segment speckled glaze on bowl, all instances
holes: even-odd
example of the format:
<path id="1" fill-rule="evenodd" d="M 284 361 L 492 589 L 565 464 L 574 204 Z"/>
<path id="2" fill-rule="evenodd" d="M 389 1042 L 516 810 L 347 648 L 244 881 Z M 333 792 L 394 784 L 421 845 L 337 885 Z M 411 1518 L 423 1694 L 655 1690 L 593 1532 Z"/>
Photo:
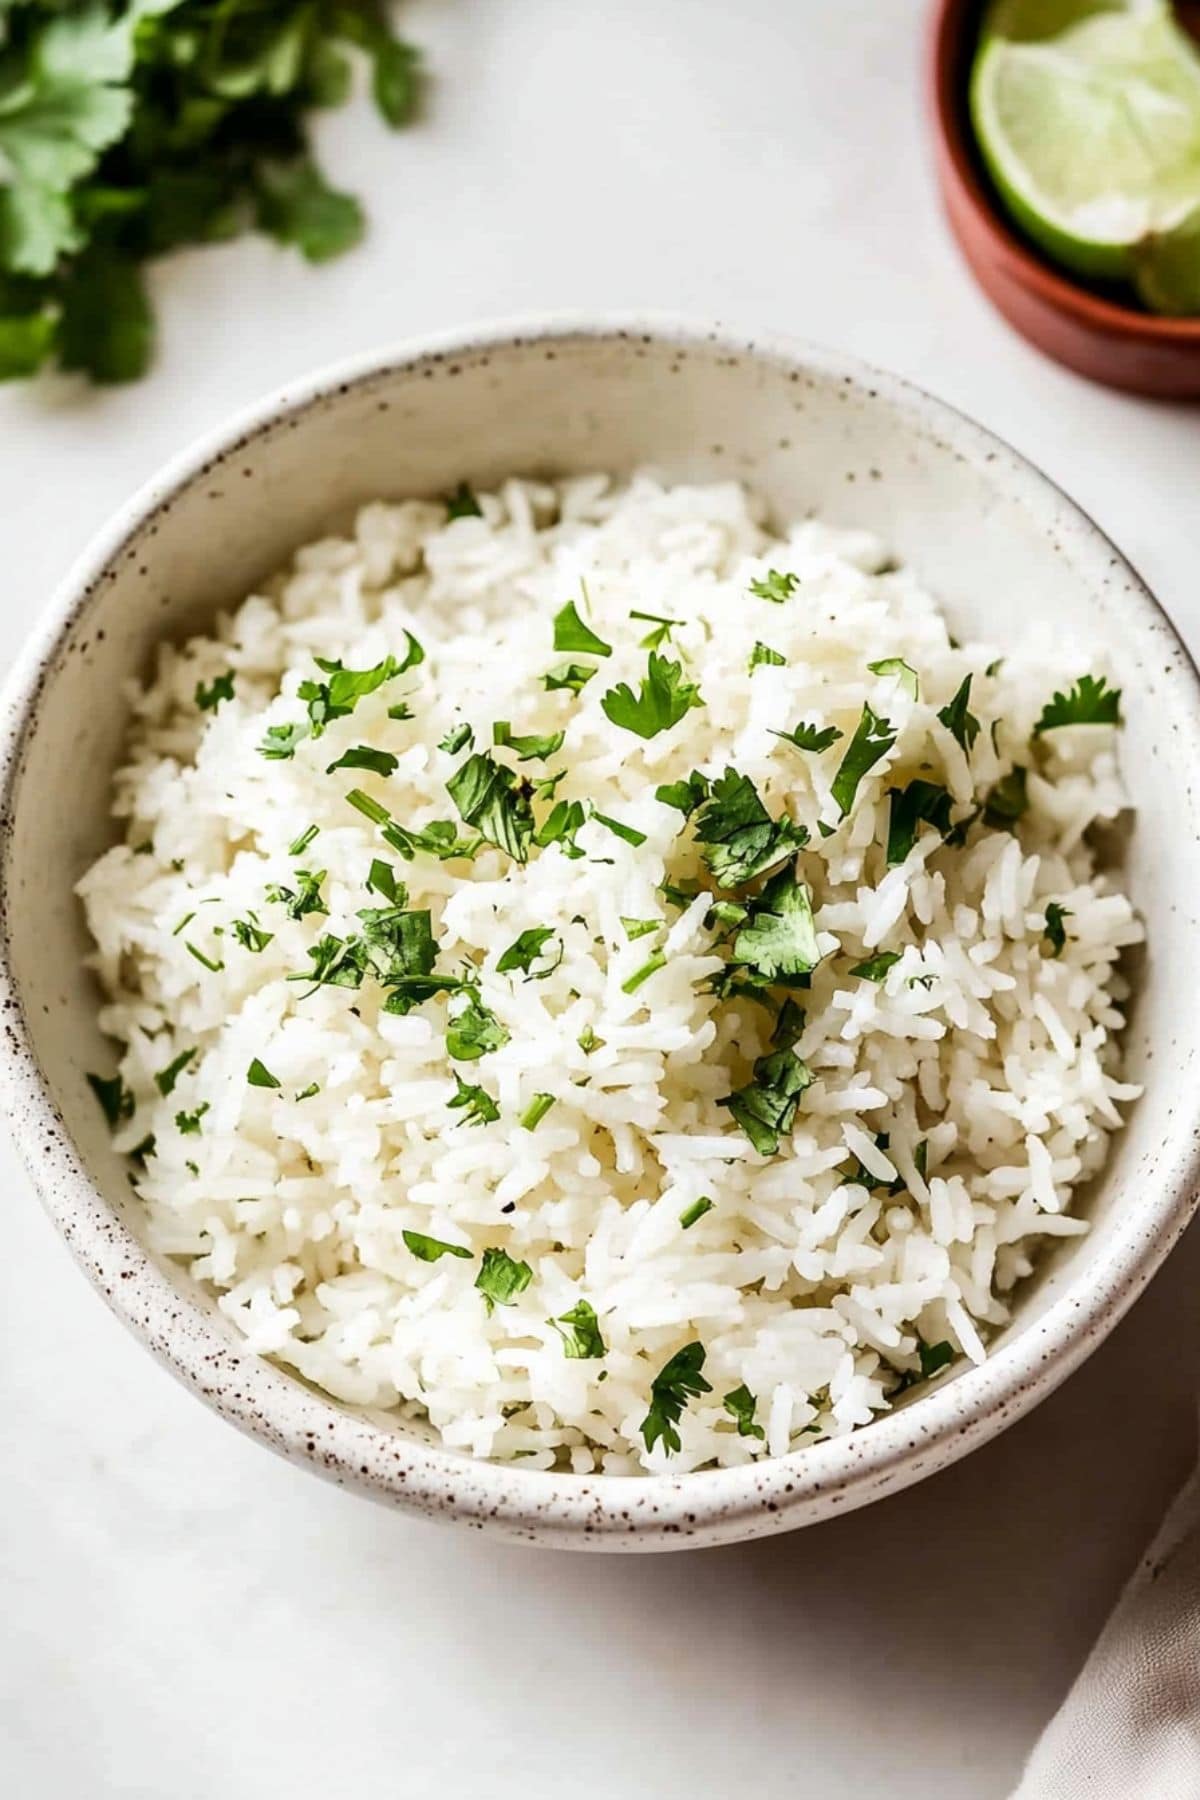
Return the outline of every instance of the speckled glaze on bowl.
<path id="1" fill-rule="evenodd" d="M 992 1437 L 1070 1374 L 1130 1305 L 1190 1218 L 1200 1167 L 1200 1017 L 1186 980 L 1200 929 L 1200 693 L 1195 672 L 1166 618 L 1113 547 L 1072 503 L 1010 449 L 930 396 L 839 356 L 781 341 L 750 341 L 669 321 L 543 319 L 443 336 L 321 375 L 265 402 L 178 460 L 127 507 L 69 575 L 0 701 L 0 1095 L 41 1198 L 91 1281 L 154 1354 L 225 1417 L 297 1463 L 406 1509 L 560 1547 L 647 1550 L 724 1542 L 789 1529 L 861 1505 L 929 1474 Z M 764 493 L 781 520 L 808 512 L 877 530 L 938 595 L 960 632 L 1014 640 L 1031 620 L 1050 615 L 1080 647 L 1081 669 L 1100 645 L 1111 649 L 1125 685 L 1124 761 L 1139 812 L 1126 866 L 1151 939 L 1128 1039 L 1131 1074 L 1148 1085 L 1089 1204 L 1094 1230 L 1059 1247 L 1020 1296 L 1015 1317 L 982 1369 L 961 1368 L 857 1434 L 742 1469 L 645 1478 L 586 1478 L 470 1461 L 427 1442 L 418 1431 L 338 1405 L 249 1353 L 203 1291 L 144 1247 L 141 1216 L 83 1073 L 104 1063 L 73 881 L 106 841 L 107 786 L 128 718 L 120 684 L 145 666 L 157 639 L 183 636 L 364 499 L 446 491 L 464 477 L 481 485 L 507 474 L 628 468 L 648 461 L 674 475 L 743 477 Z"/>

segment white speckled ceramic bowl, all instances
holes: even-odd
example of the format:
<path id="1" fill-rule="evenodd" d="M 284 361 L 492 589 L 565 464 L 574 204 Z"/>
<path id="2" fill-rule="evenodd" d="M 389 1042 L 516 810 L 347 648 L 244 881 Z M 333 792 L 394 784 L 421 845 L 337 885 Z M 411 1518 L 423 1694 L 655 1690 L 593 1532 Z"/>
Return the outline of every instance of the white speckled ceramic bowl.
<path id="1" fill-rule="evenodd" d="M 1123 559 L 1071 502 L 1004 444 L 919 391 L 832 354 L 779 342 L 752 342 L 667 322 L 542 320 L 423 342 L 312 379 L 258 407 L 182 457 L 125 509 L 66 580 L 4 695 L 0 728 L 3 1100 L 41 1198 L 92 1281 L 155 1355 L 227 1418 L 299 1464 L 409 1509 L 552 1545 L 643 1550 L 727 1541 L 791 1528 L 867 1502 L 927 1475 L 993 1436 L 1067 1376 L 1118 1321 L 1190 1218 L 1198 1171 L 1200 1017 L 1188 981 L 1200 932 L 1200 694 L 1195 671 L 1169 623 Z M 1123 675 L 1124 762 L 1138 811 L 1127 871 L 1151 944 L 1128 1036 L 1130 1074 L 1148 1085 L 1088 1205 L 1093 1231 L 1062 1245 L 1020 1296 L 1015 1316 L 982 1369 L 961 1368 L 859 1433 L 743 1469 L 648 1478 L 585 1478 L 472 1462 L 427 1443 L 415 1431 L 341 1407 L 247 1352 L 202 1291 L 143 1246 L 141 1217 L 83 1072 L 104 1062 L 73 882 L 106 842 L 107 785 L 127 721 L 120 688 L 164 634 L 181 637 L 366 498 L 445 492 L 463 477 L 483 485 L 509 473 L 623 470 L 648 461 L 680 476 L 739 476 L 763 491 L 781 518 L 807 512 L 877 530 L 917 570 L 963 633 L 1016 639 L 1034 618 L 1052 617 L 1079 647 L 1081 670 L 1103 645 Z"/>

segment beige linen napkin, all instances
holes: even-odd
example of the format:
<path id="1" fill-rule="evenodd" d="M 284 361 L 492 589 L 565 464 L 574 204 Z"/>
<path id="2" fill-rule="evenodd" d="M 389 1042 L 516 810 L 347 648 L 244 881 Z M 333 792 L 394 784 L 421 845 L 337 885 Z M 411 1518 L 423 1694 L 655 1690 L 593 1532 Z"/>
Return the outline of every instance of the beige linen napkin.
<path id="1" fill-rule="evenodd" d="M 1130 1581 L 1076 1683 L 1035 1748 L 1013 1800 L 1200 1800 L 1200 1467 L 1173 1503 L 1160 1531 Z"/>

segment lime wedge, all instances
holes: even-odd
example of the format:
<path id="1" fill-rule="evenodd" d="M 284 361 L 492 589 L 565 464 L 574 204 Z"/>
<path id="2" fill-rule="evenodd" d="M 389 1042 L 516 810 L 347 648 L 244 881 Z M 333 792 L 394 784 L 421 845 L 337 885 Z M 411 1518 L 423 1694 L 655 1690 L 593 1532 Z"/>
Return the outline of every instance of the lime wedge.
<path id="1" fill-rule="evenodd" d="M 970 108 L 977 141 L 999 193 L 1017 222 L 1060 264 L 1087 277 L 1119 279 L 1135 277 L 1138 245 L 1162 240 L 1189 219 L 1200 203 L 1200 54 L 1175 22 L 1166 0 L 1127 0 L 1120 6 L 1095 0 L 999 0 L 988 14 L 971 79 Z M 1065 23 L 1053 36 L 1033 37 L 1034 21 Z"/>

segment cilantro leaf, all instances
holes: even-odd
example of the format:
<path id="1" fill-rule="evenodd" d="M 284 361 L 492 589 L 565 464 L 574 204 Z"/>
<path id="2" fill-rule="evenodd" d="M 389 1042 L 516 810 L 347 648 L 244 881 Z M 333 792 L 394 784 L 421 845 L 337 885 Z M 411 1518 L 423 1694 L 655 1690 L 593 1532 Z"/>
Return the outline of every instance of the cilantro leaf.
<path id="1" fill-rule="evenodd" d="M 594 820 L 631 846 L 639 847 L 647 841 L 647 834 L 635 828 L 593 809 L 591 815 Z"/>
<path id="2" fill-rule="evenodd" d="M 305 951 L 314 966 L 310 971 L 290 976 L 290 980 L 312 982 L 311 993 L 321 986 L 335 986 L 356 989 L 361 987 L 365 971 L 358 944 L 352 939 L 344 939 L 332 934 L 326 934 Z"/>
<path id="3" fill-rule="evenodd" d="M 980 722 L 968 709 L 972 679 L 969 673 L 963 680 L 951 701 L 937 713 L 938 720 L 949 730 L 964 752 L 969 756 L 980 731 Z"/>
<path id="4" fill-rule="evenodd" d="M 505 851 L 519 863 L 526 862 L 534 824 L 528 784 L 519 780 L 511 770 L 495 762 L 489 754 L 476 752 L 447 780 L 446 787 L 464 822 L 479 831 L 484 839 Z"/>
<path id="5" fill-rule="evenodd" d="M 585 853 L 576 842 L 576 835 L 586 821 L 587 816 L 582 803 L 575 801 L 558 801 L 533 836 L 533 843 L 541 849 L 556 843 L 567 857 L 573 860 L 581 858 Z"/>
<path id="6" fill-rule="evenodd" d="M 891 968 L 901 960 L 901 952 L 888 951 L 879 953 L 855 965 L 849 972 L 852 977 L 857 977 L 874 982 L 882 982 Z"/>
<path id="7" fill-rule="evenodd" d="M 861 781 L 895 744 L 897 735 L 886 718 L 876 715 L 869 705 L 864 705 L 860 720 L 832 783 L 831 792 L 843 818 L 849 813 Z"/>
<path id="8" fill-rule="evenodd" d="M 577 695 L 598 670 L 593 667 L 570 663 L 543 676 L 543 684 L 547 691 L 568 690 Z"/>
<path id="9" fill-rule="evenodd" d="M 765 1430 L 755 1422 L 757 1400 L 744 1382 L 723 1397 L 723 1407 L 736 1422 L 739 1437 L 750 1437 L 765 1441 Z"/>
<path id="10" fill-rule="evenodd" d="M 498 973 L 519 971 L 529 976 L 533 974 L 532 964 L 542 954 L 544 947 L 556 935 L 552 927 L 536 927 L 522 931 L 513 943 L 505 950 L 497 961 L 496 968 Z M 552 963 L 548 968 L 538 972 L 539 976 L 549 974 L 556 963 Z"/>
<path id="11" fill-rule="evenodd" d="M 792 595 L 799 584 L 799 577 L 790 571 L 784 573 L 771 569 L 764 578 L 751 580 L 748 591 L 755 596 L 780 605 Z"/>
<path id="12" fill-rule="evenodd" d="M 694 771 L 687 779 L 657 786 L 654 796 L 659 802 L 680 811 L 686 820 L 704 802 L 711 790 L 708 778 Z"/>
<path id="13" fill-rule="evenodd" d="M 713 782 L 710 795 L 699 811 L 695 839 L 705 847 L 702 853 L 717 882 L 730 887 L 743 885 L 803 847 L 808 841 L 808 831 L 795 823 L 785 814 L 773 821 L 749 778 L 730 767 Z"/>
<path id="14" fill-rule="evenodd" d="M 1065 920 L 1072 916 L 1071 912 L 1056 901 L 1050 901 L 1046 904 L 1044 934 L 1051 947 L 1051 955 L 1055 958 L 1060 956 L 1065 946 L 1067 935 L 1065 927 Z"/>
<path id="15" fill-rule="evenodd" d="M 888 796 L 890 805 L 886 859 L 889 866 L 904 862 L 915 843 L 919 824 L 926 821 L 944 836 L 950 831 L 951 796 L 944 787 L 918 778 L 902 789 L 891 789 Z"/>
<path id="16" fill-rule="evenodd" d="M 1027 770 L 1016 764 L 990 791 L 984 804 L 984 818 L 986 823 L 994 827 L 1011 830 L 1028 809 Z"/>
<path id="17" fill-rule="evenodd" d="M 566 1313 L 548 1321 L 562 1338 L 566 1357 L 577 1361 L 604 1358 L 607 1348 L 600 1331 L 597 1314 L 589 1301 L 581 1300 Z M 569 1327 L 568 1332 L 561 1329 L 563 1325 Z"/>
<path id="18" fill-rule="evenodd" d="M 210 1102 L 203 1102 L 192 1111 L 181 1111 L 175 1115 L 175 1124 L 181 1135 L 201 1135 L 203 1118 L 210 1109 Z"/>
<path id="19" fill-rule="evenodd" d="M 193 1047 L 180 1053 L 165 1067 L 154 1075 L 155 1084 L 163 1097 L 169 1096 L 173 1091 L 179 1076 L 186 1071 L 198 1055 L 197 1047 Z"/>
<path id="20" fill-rule="evenodd" d="M 711 1385 L 702 1375 L 707 1353 L 700 1341 L 693 1341 L 674 1354 L 652 1380 L 650 1408 L 640 1428 L 647 1450 L 652 1450 L 660 1440 L 668 1452 L 678 1452 L 682 1444 L 677 1428 L 688 1400 L 712 1391 Z"/>
<path id="21" fill-rule="evenodd" d="M 525 1261 L 514 1261 L 503 1248 L 492 1247 L 483 1250 L 481 1266 L 474 1285 L 482 1293 L 488 1313 L 492 1312 L 495 1305 L 510 1305 L 529 1286 L 533 1276 L 533 1269 Z"/>
<path id="22" fill-rule="evenodd" d="M 528 1131 L 534 1131 L 554 1104 L 555 1096 L 547 1092 L 535 1093 L 519 1120 L 519 1124 Z"/>
<path id="23" fill-rule="evenodd" d="M 448 1055 L 455 1060 L 472 1061 L 504 1047 L 509 1041 L 510 1034 L 483 1003 L 476 991 L 469 989 L 466 1002 L 447 1024 L 446 1045 Z"/>
<path id="24" fill-rule="evenodd" d="M 780 653 L 760 641 L 756 641 L 753 648 L 747 667 L 749 673 L 753 673 L 754 669 L 762 665 L 777 666 L 785 666 L 786 658 Z"/>
<path id="25" fill-rule="evenodd" d="M 500 1116 L 499 1109 L 495 1102 L 482 1086 L 463 1083 L 457 1072 L 453 1072 L 456 1085 L 456 1094 L 447 1104 L 450 1109 L 464 1111 L 464 1123 L 479 1125 L 497 1121 Z"/>
<path id="26" fill-rule="evenodd" d="M 805 883 L 796 879 L 786 868 L 771 878 L 751 905 L 748 919 L 737 931 L 732 950 L 732 962 L 752 970 L 758 978 L 768 983 L 809 974 L 821 959 L 812 912 L 810 891 Z"/>
<path id="27" fill-rule="evenodd" d="M 634 941 L 643 936 L 651 934 L 660 929 L 664 922 L 660 919 L 649 918 L 643 919 L 622 915 L 620 921 L 629 941 Z"/>
<path id="28" fill-rule="evenodd" d="M 407 890 L 404 883 L 398 881 L 392 866 L 380 858 L 373 858 L 369 870 L 366 885 L 369 891 L 377 893 L 392 906 L 403 906 L 407 896 Z"/>
<path id="29" fill-rule="evenodd" d="M 621 985 L 622 992 L 630 996 L 638 991 L 649 978 L 665 966 L 667 959 L 665 953 L 657 950 L 651 957 L 630 975 Z"/>
<path id="30" fill-rule="evenodd" d="M 326 773 L 330 774 L 339 769 L 368 769 L 383 778 L 390 777 L 398 766 L 398 760 L 395 755 L 360 744 L 349 748 L 336 760 L 327 766 Z"/>
<path id="31" fill-rule="evenodd" d="M 89 1072 L 86 1078 L 101 1108 L 110 1127 L 115 1129 L 118 1124 L 131 1118 L 135 1110 L 135 1096 L 125 1085 L 120 1073 L 110 1079 Z"/>
<path id="32" fill-rule="evenodd" d="M 867 665 L 869 672 L 881 677 L 894 677 L 898 685 L 914 703 L 919 697 L 919 679 L 916 671 L 901 657 L 891 657 L 872 662 Z"/>
<path id="33" fill-rule="evenodd" d="M 202 711 L 217 710 L 222 702 L 234 699 L 234 678 L 231 672 L 227 671 L 214 678 L 213 682 L 206 686 L 202 681 L 197 683 L 194 696 L 197 707 Z"/>
<path id="34" fill-rule="evenodd" d="M 474 739 L 473 727 L 464 721 L 452 728 L 438 744 L 439 749 L 451 755 L 457 754 L 461 749 L 472 746 Z"/>
<path id="35" fill-rule="evenodd" d="M 154 334 L 153 319 L 141 272 L 135 260 L 97 243 L 77 257 L 59 283 L 61 306 L 57 338 L 58 360 L 64 369 L 83 372 L 98 384 L 114 384 L 133 380 L 144 374 L 153 354 Z"/>
<path id="36" fill-rule="evenodd" d="M 250 1086 L 269 1089 L 279 1089 L 282 1084 L 258 1058 L 254 1058 L 249 1065 L 247 1072 L 247 1081 Z"/>
<path id="37" fill-rule="evenodd" d="M 360 203 L 352 196 L 330 186 L 313 160 L 302 157 L 289 161 L 264 161 L 258 167 L 255 187 L 256 221 L 260 230 L 285 245 L 296 247 L 309 262 L 320 263 L 337 257 L 360 241 L 365 223 Z"/>
<path id="38" fill-rule="evenodd" d="M 679 1222 L 682 1229 L 687 1230 L 713 1209 L 714 1203 L 710 1197 L 702 1196 L 693 1202 L 679 1214 Z"/>
<path id="39" fill-rule="evenodd" d="M 691 708 L 703 705 L 697 685 L 684 681 L 682 665 L 651 651 L 648 660 L 648 671 L 636 697 L 628 683 L 620 683 L 602 696 L 601 705 L 610 722 L 645 739 L 649 739 L 679 723 Z"/>
<path id="40" fill-rule="evenodd" d="M 319 833 L 320 828 L 315 824 L 310 824 L 288 845 L 288 855 L 295 856 L 302 854 Z"/>
<path id="41" fill-rule="evenodd" d="M 327 874 L 325 870 L 313 872 L 296 868 L 293 878 L 297 884 L 295 889 L 277 884 L 269 884 L 265 891 L 266 901 L 284 905 L 289 919 L 298 920 L 311 914 L 328 914 L 328 908 L 324 903 L 320 890 Z"/>
<path id="42" fill-rule="evenodd" d="M 493 744 L 497 747 L 510 747 L 516 752 L 520 761 L 539 759 L 544 760 L 554 755 L 561 747 L 566 734 L 562 730 L 544 736 L 530 735 L 514 735 L 507 721 L 496 721 L 493 726 Z"/>
<path id="43" fill-rule="evenodd" d="M 790 732 L 773 732 L 774 735 L 790 743 L 797 749 L 818 754 L 828 749 L 844 735 L 837 727 L 831 726 L 821 728 L 814 724 L 802 721 Z"/>
<path id="44" fill-rule="evenodd" d="M 729 1110 L 756 1150 L 762 1155 L 771 1156 L 778 1152 L 780 1137 L 791 1131 L 802 1094 L 814 1079 L 806 1064 L 790 1049 L 780 1049 L 754 1062 L 751 1082 L 717 1102 Z"/>
<path id="45" fill-rule="evenodd" d="M 586 653 L 606 657 L 611 655 L 613 648 L 602 639 L 580 618 L 574 602 L 570 601 L 555 615 L 554 622 L 553 646 L 556 651 L 567 653 Z"/>
<path id="46" fill-rule="evenodd" d="M 482 510 L 473 491 L 466 481 L 462 480 L 455 491 L 446 498 L 447 521 L 451 521 L 466 517 L 482 517 Z"/>
<path id="47" fill-rule="evenodd" d="M 294 757 L 296 749 L 310 734 L 310 727 L 304 722 L 268 726 L 264 739 L 258 747 L 258 753 L 268 760 L 285 760 Z"/>
<path id="48" fill-rule="evenodd" d="M 346 669 L 339 659 L 315 658 L 318 668 L 330 678 L 326 682 L 302 681 L 297 688 L 298 697 L 306 702 L 312 736 L 319 737 L 332 720 L 352 715 L 360 699 L 374 692 L 382 685 L 424 661 L 426 653 L 411 633 L 406 632 L 408 650 L 400 663 L 390 654 L 367 670 Z"/>
<path id="49" fill-rule="evenodd" d="M 653 630 L 640 640 L 640 648 L 658 649 L 670 641 L 671 632 L 682 622 L 640 610 L 632 609 L 629 618 L 650 623 L 654 626 Z"/>
<path id="50" fill-rule="evenodd" d="M 1120 712 L 1121 691 L 1109 688 L 1105 677 L 1098 678 L 1085 674 L 1065 693 L 1057 691 L 1045 706 L 1034 728 L 1034 735 L 1069 725 L 1102 724 L 1118 726 L 1122 723 Z"/>
<path id="51" fill-rule="evenodd" d="M 447 1255 L 462 1259 L 470 1260 L 473 1253 L 469 1248 L 453 1244 L 410 1229 L 402 1229 L 401 1236 L 405 1245 L 418 1260 L 428 1263 L 435 1263 Z"/>

